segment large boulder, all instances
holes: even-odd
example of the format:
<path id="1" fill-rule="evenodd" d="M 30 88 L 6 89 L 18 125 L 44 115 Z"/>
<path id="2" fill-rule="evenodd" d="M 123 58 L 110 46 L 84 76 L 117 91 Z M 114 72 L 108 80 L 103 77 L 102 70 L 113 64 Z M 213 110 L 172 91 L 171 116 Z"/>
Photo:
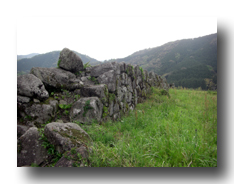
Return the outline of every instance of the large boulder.
<path id="1" fill-rule="evenodd" d="M 75 102 L 72 106 L 70 112 L 70 120 L 73 121 L 78 121 L 81 123 L 91 124 L 93 121 L 94 120 L 101 121 L 103 110 L 103 105 L 101 101 L 100 101 L 98 97 L 89 97 L 85 98 L 82 98 Z"/>
<path id="2" fill-rule="evenodd" d="M 41 80 L 35 76 L 31 74 L 25 74 L 27 75 L 22 75 L 17 77 L 17 94 L 21 96 L 32 97 L 39 98 L 37 99 L 43 100 L 49 97 L 49 95 L 44 86 Z"/>
<path id="3" fill-rule="evenodd" d="M 108 103 L 108 89 L 106 85 L 104 84 L 99 84 L 101 85 L 96 85 L 85 87 L 82 88 L 81 91 L 82 96 L 87 97 L 97 97 L 101 99 L 102 103 L 106 105 L 107 107 Z"/>
<path id="4" fill-rule="evenodd" d="M 44 134 L 47 138 L 50 143 L 54 145 L 56 150 L 60 153 L 63 153 L 70 150 L 74 147 L 86 146 L 90 144 L 91 143 L 91 139 L 87 133 L 78 125 L 74 123 L 65 123 L 54 122 L 47 124 L 44 129 Z"/>
<path id="5" fill-rule="evenodd" d="M 30 106 L 26 106 L 20 111 L 19 112 L 19 116 L 23 117 L 27 119 L 32 122 L 33 122 L 33 124 L 39 127 L 46 122 L 50 120 L 54 117 L 57 110 L 57 104 L 56 102 L 52 102 L 49 104 L 33 104 Z"/>
<path id="6" fill-rule="evenodd" d="M 111 92 L 115 92 L 118 87 L 119 87 L 121 83 L 119 79 L 119 74 L 118 76 L 114 70 L 109 70 L 111 71 L 108 71 L 104 73 L 97 78 L 99 83 L 102 84 L 106 84 L 108 88 L 109 91 Z"/>
<path id="7" fill-rule="evenodd" d="M 42 140 L 40 140 L 40 136 L 37 128 L 35 127 L 31 127 L 18 139 L 17 144 L 17 166 L 19 167 L 27 165 L 35 164 L 39 165 L 48 158 L 48 154 L 46 149 L 42 146 Z"/>
<path id="8" fill-rule="evenodd" d="M 63 70 L 58 68 L 45 68 L 33 67 L 30 72 L 32 74 L 39 78 L 44 84 L 46 87 L 50 88 L 60 88 L 70 90 L 78 89 L 82 87 L 83 87 L 83 82 L 76 78 L 76 76 L 72 73 L 68 71 Z"/>
<path id="9" fill-rule="evenodd" d="M 109 70 L 114 70 L 114 71 L 118 76 L 120 73 L 120 65 L 116 62 L 107 62 L 109 63 L 104 63 L 97 66 L 91 68 L 90 75 L 94 77 L 97 77 L 105 73 L 106 72 L 111 71 Z"/>
<path id="10" fill-rule="evenodd" d="M 59 61 L 59 67 L 63 69 L 71 72 L 76 73 L 84 69 L 82 60 L 81 59 L 76 53 L 72 51 L 67 48 L 65 48 L 60 52 Z"/>

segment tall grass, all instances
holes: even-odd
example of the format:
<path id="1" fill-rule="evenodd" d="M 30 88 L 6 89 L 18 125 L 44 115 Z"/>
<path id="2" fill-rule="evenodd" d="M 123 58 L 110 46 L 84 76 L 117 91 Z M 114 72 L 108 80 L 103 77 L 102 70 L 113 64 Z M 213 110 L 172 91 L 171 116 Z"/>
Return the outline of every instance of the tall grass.
<path id="1" fill-rule="evenodd" d="M 81 125 L 84 130 L 90 135 L 94 142 L 92 148 L 92 154 L 89 156 L 93 167 L 217 167 L 217 93 L 211 93 L 206 91 L 182 89 L 169 89 L 169 95 L 164 95 L 157 89 L 153 89 L 153 92 L 147 101 L 141 104 L 138 104 L 136 109 L 130 113 L 120 121 L 116 122 L 108 122 L 101 125 L 96 123 L 88 126 Z"/>

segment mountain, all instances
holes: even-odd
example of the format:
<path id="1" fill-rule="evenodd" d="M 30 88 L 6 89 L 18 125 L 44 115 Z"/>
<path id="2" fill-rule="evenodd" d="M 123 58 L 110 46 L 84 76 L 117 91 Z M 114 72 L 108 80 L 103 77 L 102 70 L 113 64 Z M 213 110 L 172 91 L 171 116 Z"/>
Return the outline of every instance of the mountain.
<path id="1" fill-rule="evenodd" d="M 119 59 L 114 60 L 119 62 L 125 62 L 130 64 L 134 64 L 138 65 L 144 69 L 148 71 L 153 71 L 159 75 L 161 75 L 167 79 L 168 83 L 175 83 L 176 86 L 181 86 L 191 88 L 196 88 L 201 87 L 202 89 L 206 89 L 210 87 L 215 87 L 217 84 L 217 33 L 193 39 L 185 39 L 167 43 L 163 45 L 158 47 L 141 50 L 136 52 L 129 56 Z M 110 60 L 106 62 L 113 61 L 113 60 Z"/>
<path id="2" fill-rule="evenodd" d="M 32 58 L 34 56 L 38 55 L 40 53 L 30 53 L 32 54 L 24 55 L 17 55 L 17 60 L 19 60 L 25 58 Z"/>
<path id="3" fill-rule="evenodd" d="M 217 33 L 209 35 L 200 37 L 192 39 L 187 39 L 179 40 L 167 43 L 161 46 L 142 50 L 136 52 L 124 58 L 112 60 L 104 61 L 107 62 L 115 61 L 120 62 L 125 62 L 134 65 L 138 65 L 144 69 L 148 71 L 153 71 L 157 74 L 162 76 L 166 78 L 168 83 L 174 83 L 176 87 L 181 86 L 189 88 L 196 88 L 200 87 L 203 89 L 216 89 L 217 85 Z M 31 58 L 27 58 L 23 59 L 17 61 L 17 68 L 18 74 L 22 74 L 24 72 L 29 72 L 32 67 L 45 67 L 49 68 L 53 67 L 57 67 L 57 63 L 59 56 L 60 51 L 55 51 L 44 54 L 40 54 L 35 56 Z M 84 63 L 90 62 L 91 65 L 96 65 L 101 63 L 101 62 L 88 56 L 76 52 L 80 57 Z"/>
<path id="4" fill-rule="evenodd" d="M 25 73 L 29 73 L 32 67 L 39 67 L 52 68 L 57 67 L 58 58 L 59 58 L 60 51 L 54 51 L 43 54 L 39 54 L 31 58 L 26 58 L 18 60 L 17 61 L 17 71 L 18 75 L 24 74 Z M 86 55 L 81 54 L 75 51 L 74 51 L 82 60 L 84 64 L 88 62 L 89 62 L 90 65 L 96 65 L 101 63 L 101 62 Z"/>

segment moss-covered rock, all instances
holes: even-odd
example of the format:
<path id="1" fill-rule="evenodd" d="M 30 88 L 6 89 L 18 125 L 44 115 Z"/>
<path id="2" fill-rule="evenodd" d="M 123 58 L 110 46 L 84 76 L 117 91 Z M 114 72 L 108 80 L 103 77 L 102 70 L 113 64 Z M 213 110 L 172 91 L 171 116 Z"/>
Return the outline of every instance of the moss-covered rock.
<path id="1" fill-rule="evenodd" d="M 69 151 L 71 148 L 76 147 L 80 147 L 81 145 L 85 145 L 87 146 L 92 142 L 91 139 L 87 133 L 78 125 L 74 123 L 63 123 L 53 122 L 51 123 L 50 123 L 45 126 L 44 133 L 50 143 L 54 145 L 56 149 L 59 153 L 64 153 L 65 151 Z"/>

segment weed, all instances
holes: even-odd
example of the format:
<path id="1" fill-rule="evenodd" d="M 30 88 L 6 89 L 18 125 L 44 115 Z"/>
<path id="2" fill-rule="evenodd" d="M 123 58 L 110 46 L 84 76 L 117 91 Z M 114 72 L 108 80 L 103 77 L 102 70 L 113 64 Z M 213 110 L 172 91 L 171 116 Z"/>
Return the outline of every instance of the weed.
<path id="1" fill-rule="evenodd" d="M 63 113 L 66 115 L 69 115 L 69 111 L 67 110 L 66 109 Z"/>
<path id="2" fill-rule="evenodd" d="M 142 67 L 138 67 L 140 68 L 143 80 L 145 80 L 144 71 Z"/>
<path id="3" fill-rule="evenodd" d="M 90 80 L 94 82 L 96 86 L 98 84 L 99 84 L 98 80 L 94 77 L 92 76 Z"/>
<path id="4" fill-rule="evenodd" d="M 70 109 L 72 105 L 73 104 L 66 104 L 68 105 L 64 104 L 59 104 L 59 106 L 60 108 L 65 110 L 66 109 Z"/>
<path id="5" fill-rule="evenodd" d="M 38 167 L 40 166 L 35 163 L 33 163 L 32 162 L 31 167 Z"/>
<path id="6" fill-rule="evenodd" d="M 103 109 L 102 118 L 105 118 L 109 113 L 108 108 L 104 106 L 103 105 Z"/>
<path id="7" fill-rule="evenodd" d="M 53 166 L 54 166 L 57 161 L 62 157 L 62 154 L 55 150 L 55 146 L 49 142 L 45 135 L 44 134 L 44 128 L 40 128 L 42 129 L 39 129 L 39 133 L 40 137 L 39 140 L 42 140 L 42 144 L 41 144 L 46 150 L 47 148 L 47 153 L 52 156 L 50 162 L 52 167 Z"/>
<path id="8" fill-rule="evenodd" d="M 76 95 L 74 95 L 74 101 L 77 101 L 80 97 L 80 95 L 78 94 Z"/>
<path id="9" fill-rule="evenodd" d="M 61 60 L 60 58 L 57 63 L 57 67 L 59 67 Z"/>
<path id="10" fill-rule="evenodd" d="M 90 61 L 89 60 L 89 62 L 84 64 L 84 69 L 91 67 L 90 63 L 89 65 Z"/>

